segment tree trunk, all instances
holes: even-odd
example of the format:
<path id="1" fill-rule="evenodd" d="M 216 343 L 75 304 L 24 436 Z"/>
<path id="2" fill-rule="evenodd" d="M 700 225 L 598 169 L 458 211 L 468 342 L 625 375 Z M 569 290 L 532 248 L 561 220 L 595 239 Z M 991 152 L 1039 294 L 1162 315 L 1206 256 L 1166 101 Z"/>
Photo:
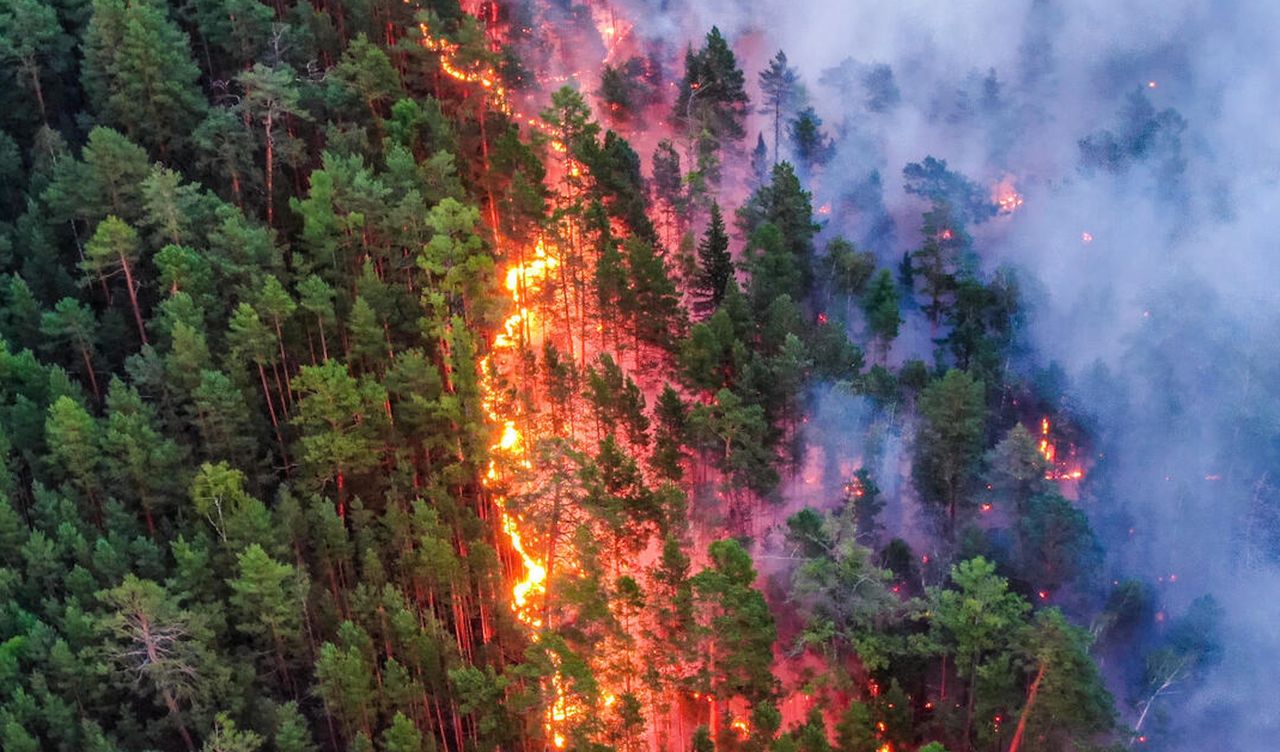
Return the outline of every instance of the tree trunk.
<path id="1" fill-rule="evenodd" d="M 273 187 L 274 163 L 273 122 L 272 115 L 268 112 L 265 121 L 265 140 L 266 144 L 265 161 L 266 170 L 265 175 L 267 210 L 267 222 L 269 227 L 274 227 L 274 204 Z"/>
<path id="2" fill-rule="evenodd" d="M 39 74 L 39 68 L 34 64 L 30 66 L 30 71 L 34 93 L 36 97 L 42 120 L 47 124 L 47 117 L 46 106 Z"/>
<path id="3" fill-rule="evenodd" d="M 179 717 L 180 711 L 177 701 L 169 687 L 160 687 L 160 694 L 167 709 L 172 717 L 189 752 L 194 752 L 195 748 L 192 738 Z M 153 664 L 159 662 L 159 649 L 151 632 L 151 624 L 144 614 L 136 614 L 141 631 L 138 636 L 142 643 L 146 653 L 148 662 Z"/>
<path id="4" fill-rule="evenodd" d="M 318 323 L 322 357 L 326 363 L 329 359 L 325 329 L 322 317 L 317 316 Z"/>
<path id="5" fill-rule="evenodd" d="M 148 343 L 144 323 L 140 311 L 137 295 L 137 289 L 133 277 L 131 267 L 127 258 L 123 255 L 119 255 L 134 316 L 139 332 L 142 345 L 146 346 Z"/>
<path id="6" fill-rule="evenodd" d="M 967 694 L 966 715 L 964 734 L 963 740 L 965 750 L 972 750 L 972 729 L 975 706 L 976 694 L 977 670 L 977 662 L 975 659 L 970 666 L 970 677 Z"/>
<path id="7" fill-rule="evenodd" d="M 82 353 L 87 373 L 95 399 L 100 405 L 102 399 L 94 368 L 88 347 L 81 347 Z"/>
<path id="8" fill-rule="evenodd" d="M 1046 671 L 1046 664 L 1041 662 L 1037 674 L 1030 687 L 1027 700 L 1021 713 L 1010 748 L 1008 752 L 1018 752 L 1024 734 L 1027 721 L 1035 702 L 1039 688 Z"/>

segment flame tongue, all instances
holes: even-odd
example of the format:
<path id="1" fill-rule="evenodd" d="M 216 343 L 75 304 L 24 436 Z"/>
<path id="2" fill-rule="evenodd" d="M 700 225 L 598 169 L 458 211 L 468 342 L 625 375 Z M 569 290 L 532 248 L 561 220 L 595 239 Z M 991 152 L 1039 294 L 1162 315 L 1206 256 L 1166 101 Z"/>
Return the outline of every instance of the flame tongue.
<path id="1" fill-rule="evenodd" d="M 500 466 L 530 467 L 525 440 L 518 426 L 518 414 L 504 414 L 496 397 L 496 390 L 491 382 L 490 366 L 499 366 L 525 342 L 531 338 L 535 324 L 534 313 L 525 304 L 526 298 L 539 290 L 549 274 L 558 264 L 558 260 L 547 253 L 544 243 L 539 239 L 529 260 L 508 266 L 504 275 L 504 285 L 514 309 L 492 341 L 491 355 L 481 360 L 481 389 L 484 409 L 491 423 L 502 426 L 499 438 L 491 447 L 492 456 L 486 476 L 487 485 L 493 485 L 500 479 Z M 545 564 L 530 553 L 520 527 L 521 520 L 507 509 L 506 496 L 496 495 L 494 501 L 500 515 L 502 529 L 522 563 L 524 574 L 512 587 L 512 609 L 521 622 L 534 629 L 542 627 L 542 619 L 537 614 L 534 601 L 546 591 L 547 570 Z"/>

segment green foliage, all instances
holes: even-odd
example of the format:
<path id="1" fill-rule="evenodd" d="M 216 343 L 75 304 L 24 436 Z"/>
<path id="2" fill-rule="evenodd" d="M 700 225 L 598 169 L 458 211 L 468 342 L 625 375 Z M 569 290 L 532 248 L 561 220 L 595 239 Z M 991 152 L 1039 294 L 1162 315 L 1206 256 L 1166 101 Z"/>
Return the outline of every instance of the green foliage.
<path id="1" fill-rule="evenodd" d="M 698 272 L 693 284 L 693 288 L 698 296 L 697 308 L 704 313 L 714 312 L 723 301 L 728 284 L 733 275 L 733 265 L 729 250 L 729 240 L 718 203 L 712 202 L 709 223 L 706 231 L 697 247 Z"/>
<path id="2" fill-rule="evenodd" d="M 918 489 L 927 501 L 943 505 L 947 512 L 949 528 L 953 532 L 960 507 L 970 504 L 969 487 L 977 473 L 982 446 L 984 410 L 983 384 L 975 381 L 965 372 L 953 369 L 925 389 L 918 401 L 922 422 L 917 435 L 913 476 Z"/>
<path id="3" fill-rule="evenodd" d="M 127 3 L 122 0 L 93 0 L 93 13 L 85 34 L 85 87 L 94 108 L 106 123 L 118 128 L 137 142 L 164 154 L 183 144 L 207 105 L 196 83 L 200 72 L 192 60 L 187 37 L 167 16 L 165 6 L 148 0 Z"/>
<path id="4" fill-rule="evenodd" d="M 718 28 L 713 27 L 706 36 L 704 46 L 696 52 L 690 47 L 685 56 L 685 71 L 673 112 L 673 121 L 683 124 L 688 133 L 696 134 L 706 131 L 714 150 L 739 140 L 745 135 L 743 123 L 749 100 L 744 87 L 745 79 L 727 42 Z"/>

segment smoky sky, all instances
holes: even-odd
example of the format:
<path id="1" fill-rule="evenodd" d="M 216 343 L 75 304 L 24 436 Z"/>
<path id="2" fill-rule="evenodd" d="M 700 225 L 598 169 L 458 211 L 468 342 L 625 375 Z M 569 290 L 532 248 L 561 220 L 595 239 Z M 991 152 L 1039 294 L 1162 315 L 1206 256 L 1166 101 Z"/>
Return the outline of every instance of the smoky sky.
<path id="1" fill-rule="evenodd" d="M 833 2 L 778 0 L 630 0 L 627 13 L 641 36 L 668 50 L 678 73 L 680 52 L 716 24 L 735 45 L 755 98 L 757 73 L 777 49 L 785 50 L 837 150 L 830 163 L 807 176 L 817 203 L 835 202 L 826 233 L 849 235 L 889 265 L 919 241 L 921 203 L 902 191 L 902 166 L 931 154 L 985 187 L 1009 177 L 1025 201 L 1016 211 L 972 228 L 977 252 L 988 272 L 1002 265 L 1017 270 L 1029 313 L 1028 340 L 1035 356 L 1022 366 L 1028 379 L 1051 363 L 1062 370 L 1060 402 L 1093 432 L 1096 470 L 1080 499 L 1108 550 L 1107 577 L 1144 577 L 1156 590 L 1158 607 L 1174 620 L 1198 594 L 1212 593 L 1225 608 L 1223 661 L 1200 684 L 1184 687 L 1159 707 L 1162 749 L 1268 750 L 1277 748 L 1280 650 L 1280 294 L 1277 214 L 1280 210 L 1280 3 L 1209 0 L 1084 0 Z M 749 125 L 749 138 L 772 129 L 758 113 Z M 1133 700 L 1120 687 L 1117 699 L 1123 709 Z"/>

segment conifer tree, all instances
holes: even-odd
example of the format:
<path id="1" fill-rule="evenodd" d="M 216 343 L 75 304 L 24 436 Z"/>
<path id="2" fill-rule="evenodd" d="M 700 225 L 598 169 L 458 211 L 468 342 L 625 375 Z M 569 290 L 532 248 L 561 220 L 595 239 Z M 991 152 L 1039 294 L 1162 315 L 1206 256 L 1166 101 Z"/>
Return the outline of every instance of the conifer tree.
<path id="1" fill-rule="evenodd" d="M 698 273 L 693 287 L 697 297 L 695 304 L 697 309 L 705 315 L 714 312 L 720 305 L 724 298 L 727 286 L 733 275 L 733 265 L 729 250 L 729 240 L 719 206 L 714 201 L 711 206 L 709 224 L 698 246 Z"/>

